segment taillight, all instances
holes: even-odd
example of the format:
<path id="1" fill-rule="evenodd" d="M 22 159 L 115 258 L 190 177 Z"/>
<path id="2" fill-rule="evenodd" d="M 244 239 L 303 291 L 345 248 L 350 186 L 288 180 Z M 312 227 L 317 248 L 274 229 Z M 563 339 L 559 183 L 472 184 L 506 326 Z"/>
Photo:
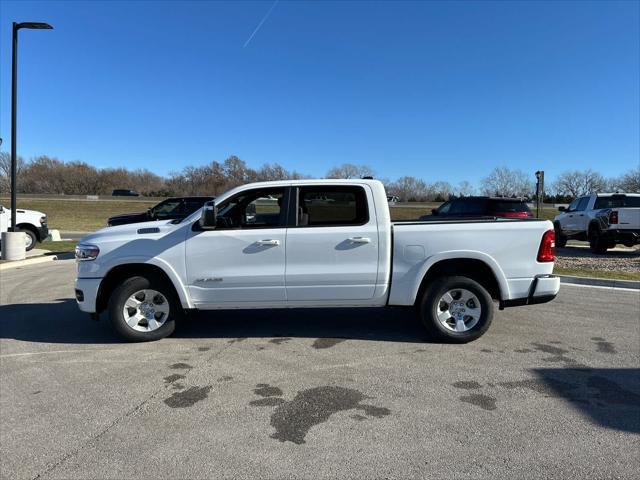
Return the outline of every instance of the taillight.
<path id="1" fill-rule="evenodd" d="M 533 215 L 530 214 L 532 213 L 527 212 L 494 212 L 494 216 L 502 217 L 517 218 L 526 218 Z"/>
<path id="2" fill-rule="evenodd" d="M 609 215 L 609 224 L 618 224 L 618 211 L 611 211 Z"/>
<path id="3" fill-rule="evenodd" d="M 538 253 L 537 260 L 539 262 L 554 262 L 556 258 L 555 255 L 555 234 L 554 230 L 549 230 L 544 233 L 542 238 Z"/>

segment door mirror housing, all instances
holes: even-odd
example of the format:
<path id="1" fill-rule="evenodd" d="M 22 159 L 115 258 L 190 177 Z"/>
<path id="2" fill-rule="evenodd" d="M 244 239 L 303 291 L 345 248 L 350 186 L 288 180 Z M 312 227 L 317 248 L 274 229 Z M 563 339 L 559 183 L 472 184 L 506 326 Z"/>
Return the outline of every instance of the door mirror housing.
<path id="1" fill-rule="evenodd" d="M 213 201 L 209 201 L 204 204 L 199 222 L 200 226 L 203 230 L 210 230 L 215 229 L 217 221 L 217 207 Z"/>
<path id="2" fill-rule="evenodd" d="M 564 206 L 560 206 L 559 208 L 558 206 L 558 211 L 563 212 L 567 211 L 567 208 Z"/>
<path id="3" fill-rule="evenodd" d="M 433 209 L 431 210 L 432 214 L 432 215 L 436 216 L 440 213 L 438 213 L 438 209 Z"/>

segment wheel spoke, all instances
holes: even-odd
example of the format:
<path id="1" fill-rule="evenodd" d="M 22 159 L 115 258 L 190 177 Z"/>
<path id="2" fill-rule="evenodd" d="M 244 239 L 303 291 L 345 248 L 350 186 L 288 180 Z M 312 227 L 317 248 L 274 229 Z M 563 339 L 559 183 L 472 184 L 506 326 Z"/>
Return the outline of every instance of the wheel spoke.
<path id="1" fill-rule="evenodd" d="M 464 332 L 466 329 L 466 327 L 463 319 L 461 318 L 457 319 L 456 318 L 455 326 L 455 330 L 458 332 Z"/>
<path id="2" fill-rule="evenodd" d="M 154 304 L 155 313 L 156 312 L 162 313 L 164 314 L 168 314 L 169 310 L 169 306 L 167 302 L 165 302 L 161 304 Z"/>
<path id="3" fill-rule="evenodd" d="M 473 299 L 475 303 L 476 297 L 470 291 L 466 290 L 462 290 L 460 291 L 461 295 L 459 299 L 462 302 L 466 304 L 469 300 Z"/>
<path id="4" fill-rule="evenodd" d="M 142 301 L 137 300 L 134 296 L 131 296 L 125 303 L 125 307 L 137 309 L 141 302 Z"/>
<path id="5" fill-rule="evenodd" d="M 472 308 L 474 309 L 468 308 L 466 310 L 466 315 L 473 318 L 475 320 L 479 319 L 481 315 L 481 310 L 478 306 L 478 308 Z"/>
<path id="6" fill-rule="evenodd" d="M 454 299 L 452 295 L 450 290 L 449 292 L 447 292 L 442 296 L 441 301 L 443 301 L 449 305 L 454 301 Z"/>
<path id="7" fill-rule="evenodd" d="M 441 323 L 444 323 L 448 321 L 451 317 L 449 310 L 445 310 L 447 311 L 439 311 L 437 314 L 438 318 Z"/>
<path id="8" fill-rule="evenodd" d="M 133 328 L 138 327 L 138 325 L 140 321 L 143 317 L 137 312 L 132 316 L 126 318 L 126 321 L 129 326 Z"/>
<path id="9" fill-rule="evenodd" d="M 157 329 L 160 325 L 157 320 L 152 318 L 153 319 L 148 319 L 148 328 L 149 330 L 153 330 Z"/>

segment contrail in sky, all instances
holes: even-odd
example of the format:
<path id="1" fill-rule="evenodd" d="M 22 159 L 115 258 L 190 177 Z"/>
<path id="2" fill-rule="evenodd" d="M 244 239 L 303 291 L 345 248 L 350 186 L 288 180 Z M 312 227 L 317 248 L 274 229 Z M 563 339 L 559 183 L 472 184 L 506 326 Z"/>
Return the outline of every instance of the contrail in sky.
<path id="1" fill-rule="evenodd" d="M 273 11 L 279 0 L 275 0 L 271 7 L 266 14 L 259 23 L 253 32 L 246 41 L 242 48 L 244 48 L 248 45 L 261 27 Z"/>

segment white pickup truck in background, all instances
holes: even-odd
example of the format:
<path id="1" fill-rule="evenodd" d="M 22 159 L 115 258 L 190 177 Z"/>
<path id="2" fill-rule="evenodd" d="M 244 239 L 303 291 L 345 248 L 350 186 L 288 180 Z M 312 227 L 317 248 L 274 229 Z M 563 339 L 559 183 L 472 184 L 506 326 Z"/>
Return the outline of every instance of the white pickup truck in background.
<path id="1" fill-rule="evenodd" d="M 185 219 L 118 226 L 101 230 L 82 238 L 76 249 L 77 266 L 76 297 L 80 309 L 96 316 L 106 309 L 116 332 L 129 341 L 157 340 L 170 334 L 185 310 L 309 307 L 360 307 L 417 306 L 425 326 L 438 339 L 455 342 L 468 342 L 481 336 L 491 324 L 495 301 L 502 308 L 550 301 L 557 295 L 561 280 L 552 274 L 555 258 L 553 225 L 550 221 L 533 219 L 465 220 L 441 220 L 391 223 L 387 196 L 383 184 L 374 180 L 302 180 L 249 184 L 230 190 Z"/>
<path id="2" fill-rule="evenodd" d="M 640 242 L 640 194 L 600 193 L 589 195 L 577 198 L 566 208 L 560 207 L 560 214 L 555 217 L 554 222 L 557 246 L 564 247 L 569 239 L 589 241 L 592 252 L 597 253 L 605 253 L 608 248 L 612 248 L 617 244 L 623 244 L 630 247 Z"/>
<path id="3" fill-rule="evenodd" d="M 47 216 L 42 212 L 32 210 L 16 209 L 16 228 L 25 233 L 26 250 L 28 251 L 34 248 L 37 242 L 42 242 L 48 237 L 49 233 L 47 223 Z M 7 232 L 11 225 L 11 209 L 5 207 L 0 204 L 0 232 Z"/>

